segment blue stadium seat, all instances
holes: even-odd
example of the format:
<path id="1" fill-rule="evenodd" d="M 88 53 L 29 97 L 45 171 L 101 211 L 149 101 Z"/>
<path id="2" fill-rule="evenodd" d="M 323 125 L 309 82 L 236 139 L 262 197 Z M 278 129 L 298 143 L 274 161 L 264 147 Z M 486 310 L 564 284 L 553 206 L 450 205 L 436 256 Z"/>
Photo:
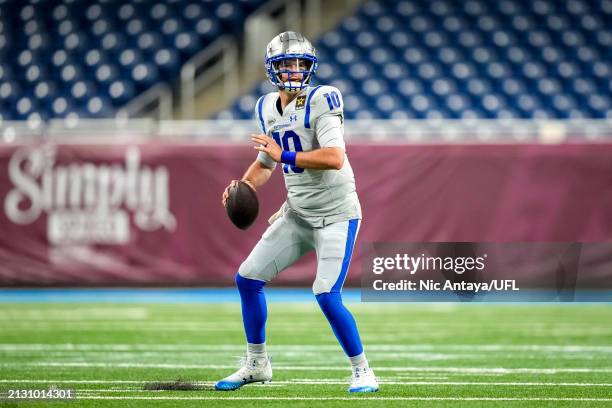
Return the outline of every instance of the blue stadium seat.
<path id="1" fill-rule="evenodd" d="M 91 49 L 86 52 L 84 60 L 85 66 L 89 69 L 97 69 L 100 65 L 109 63 L 110 59 L 107 52 L 103 50 L 99 49 Z"/>
<path id="2" fill-rule="evenodd" d="M 122 50 L 119 55 L 118 62 L 123 68 L 131 70 L 134 66 L 145 61 L 141 50 L 137 49 L 125 48 L 127 49 Z"/>
<path id="3" fill-rule="evenodd" d="M 157 82 L 159 78 L 159 73 L 157 68 L 154 64 L 150 63 L 139 63 L 133 67 L 131 74 L 131 78 L 137 86 L 144 88 L 148 87 Z"/>
<path id="4" fill-rule="evenodd" d="M 193 32 L 185 31 L 179 33 L 174 37 L 173 42 L 173 47 L 177 50 L 182 54 L 187 55 L 191 55 L 195 53 L 202 48 L 202 44 L 197 33 Z"/>
<path id="5" fill-rule="evenodd" d="M 137 37 L 143 33 L 148 30 L 148 26 L 143 19 L 138 18 L 134 18 L 127 21 L 126 26 L 126 31 L 129 36 L 133 38 Z"/>
<path id="6" fill-rule="evenodd" d="M 17 101 L 18 98 L 22 93 L 21 87 L 18 81 L 12 80 L 5 80 L 0 85 L 0 98 L 5 104 L 9 103 L 13 103 Z M 11 107 L 15 107 L 12 104 Z"/>
<path id="7" fill-rule="evenodd" d="M 211 0 L 207 1 L 185 0 L 32 0 L 28 1 L 0 0 L 0 118 L 15 119 L 66 117 L 98 117 L 111 116 L 127 102 L 159 81 L 170 83 L 177 81 L 182 64 L 225 32 L 240 35 L 245 18 L 262 4 L 265 0 Z"/>
<path id="8" fill-rule="evenodd" d="M 80 80 L 71 85 L 70 91 L 70 95 L 77 103 L 89 100 L 95 96 L 97 91 L 96 87 L 91 81 Z"/>
<path id="9" fill-rule="evenodd" d="M 347 117 L 408 118 L 445 117 L 455 118 L 546 117 L 560 118 L 575 117 L 607 118 L 611 117 L 612 69 L 612 6 L 610 1 L 578 0 L 563 2 L 551 0 L 469 0 L 462 2 L 447 0 L 368 0 L 333 29 L 323 34 L 316 44 L 321 62 L 317 83 L 337 84 L 344 92 Z M 182 64 L 206 45 L 224 33 L 238 34 L 244 21 L 264 0 L 229 1 L 163 0 L 50 0 L 25 2 L 6 0 L 0 8 L 0 97 L 6 96 L 0 105 L 1 118 L 27 118 L 38 113 L 40 118 L 71 115 L 94 117 L 114 112 L 130 99 L 158 81 L 175 82 Z M 226 117 L 251 118 L 253 108 L 245 109 L 260 94 L 274 89 L 264 82 L 255 86 L 248 99 L 239 99 L 222 113 Z M 91 84 L 95 96 L 71 97 L 76 83 Z"/>
<path id="10" fill-rule="evenodd" d="M 195 23 L 195 30 L 198 34 L 203 40 L 210 41 L 218 37 L 222 31 L 220 24 L 217 20 L 209 17 L 204 17 L 199 19 Z"/>
<path id="11" fill-rule="evenodd" d="M 173 73 L 177 72 L 180 67 L 180 56 L 178 52 L 173 48 L 163 48 L 156 51 L 154 55 L 154 62 L 156 66 L 160 69 L 162 77 L 166 80 L 170 80 Z"/>
<path id="12" fill-rule="evenodd" d="M 320 68 L 316 83 L 331 83 L 342 78 L 342 86 L 351 94 L 344 94 L 346 117 L 405 118 L 578 118 L 604 118 L 612 116 L 612 31 L 612 1 L 575 0 L 564 2 L 549 0 L 469 0 L 465 2 L 446 0 L 368 0 L 352 15 L 347 17 L 333 29 L 323 34 L 315 45 L 319 52 Z M 228 109 L 239 117 L 248 119 L 252 114 L 252 109 Z M 252 97 L 260 96 L 264 89 L 263 84 L 253 88 Z"/>
<path id="13" fill-rule="evenodd" d="M 118 80 L 111 83 L 107 88 L 105 94 L 111 101 L 112 105 L 116 106 L 120 106 L 124 104 L 135 96 L 136 92 L 134 85 L 131 81 L 123 80 Z"/>
<path id="14" fill-rule="evenodd" d="M 22 96 L 17 100 L 15 114 L 16 112 L 16 119 L 21 120 L 25 120 L 33 113 L 37 111 L 37 107 L 35 99 L 27 96 Z"/>
<path id="15" fill-rule="evenodd" d="M 95 96 L 88 99 L 86 107 L 87 116 L 95 118 L 102 118 L 111 116 L 113 111 L 111 101 L 99 96 Z"/>
<path id="16" fill-rule="evenodd" d="M 116 80 L 120 77 L 120 71 L 118 67 L 113 64 L 105 63 L 98 66 L 95 70 L 95 77 L 98 83 L 103 84 L 108 84 Z"/>
<path id="17" fill-rule="evenodd" d="M 229 1 L 224 1 L 217 5 L 214 15 L 218 18 L 225 30 L 230 32 L 234 32 L 238 30 L 241 22 L 245 19 L 245 15 L 241 9 L 240 5 L 235 2 Z"/>
<path id="18" fill-rule="evenodd" d="M 34 95 L 38 101 L 38 105 L 43 106 L 51 104 L 54 99 L 59 95 L 59 91 L 54 81 L 39 81 L 34 87 Z"/>
<path id="19" fill-rule="evenodd" d="M 59 80 L 62 86 L 70 86 L 70 84 L 76 81 L 80 80 L 84 77 L 83 70 L 80 65 L 70 63 L 63 66 L 59 71 L 58 82 Z"/>

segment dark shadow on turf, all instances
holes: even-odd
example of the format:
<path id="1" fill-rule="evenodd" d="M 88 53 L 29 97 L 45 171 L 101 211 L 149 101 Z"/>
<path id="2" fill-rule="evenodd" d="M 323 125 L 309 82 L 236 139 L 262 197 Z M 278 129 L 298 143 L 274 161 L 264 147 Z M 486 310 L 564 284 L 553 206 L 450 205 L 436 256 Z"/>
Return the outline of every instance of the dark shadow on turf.
<path id="1" fill-rule="evenodd" d="M 208 386 L 197 384 L 197 382 L 186 380 L 180 379 L 176 379 L 178 380 L 167 382 L 153 382 L 145 383 L 143 390 L 152 390 L 185 391 L 210 391 L 214 390 L 214 386 Z"/>

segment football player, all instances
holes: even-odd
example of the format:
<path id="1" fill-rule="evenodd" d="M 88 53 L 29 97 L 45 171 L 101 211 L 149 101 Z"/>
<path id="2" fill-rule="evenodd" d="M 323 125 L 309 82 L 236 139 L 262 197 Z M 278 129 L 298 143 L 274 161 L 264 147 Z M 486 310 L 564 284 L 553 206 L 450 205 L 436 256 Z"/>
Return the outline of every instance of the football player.
<path id="1" fill-rule="evenodd" d="M 259 155 L 246 171 L 242 179 L 255 190 L 267 182 L 276 166 L 281 167 L 288 193 L 286 201 L 278 212 L 270 218 L 270 225 L 245 261 L 241 264 L 235 279 L 241 298 L 242 314 L 247 341 L 247 356 L 241 368 L 216 384 L 216 390 L 233 390 L 252 382 L 265 382 L 272 380 L 272 368 L 266 352 L 265 333 L 267 310 L 263 286 L 309 251 L 316 250 L 317 270 L 312 290 L 336 337 L 351 363 L 353 374 L 349 388 L 349 392 L 376 392 L 379 387 L 373 371 L 369 367 L 354 318 L 342 301 L 341 292 L 348 270 L 362 216 L 353 173 L 345 151 L 343 123 L 343 100 L 339 90 L 331 86 L 309 86 L 318 64 L 314 46 L 300 33 L 288 31 L 278 35 L 267 45 L 265 63 L 268 78 L 279 90 L 260 97 L 255 106 L 255 118 L 261 132 L 251 136 Z M 222 201 L 225 206 L 229 188 L 237 181 L 233 180 L 223 193 Z"/>

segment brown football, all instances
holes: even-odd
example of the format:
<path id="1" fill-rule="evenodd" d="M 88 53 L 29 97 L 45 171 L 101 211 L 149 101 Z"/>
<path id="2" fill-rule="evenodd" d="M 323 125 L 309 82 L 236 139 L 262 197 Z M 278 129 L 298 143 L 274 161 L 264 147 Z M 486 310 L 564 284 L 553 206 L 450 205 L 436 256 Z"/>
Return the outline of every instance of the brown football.
<path id="1" fill-rule="evenodd" d="M 228 190 L 229 195 L 226 204 L 227 214 L 234 225 L 239 228 L 245 230 L 249 228 L 257 218 L 259 207 L 258 199 L 255 191 L 246 183 L 241 180 Z"/>

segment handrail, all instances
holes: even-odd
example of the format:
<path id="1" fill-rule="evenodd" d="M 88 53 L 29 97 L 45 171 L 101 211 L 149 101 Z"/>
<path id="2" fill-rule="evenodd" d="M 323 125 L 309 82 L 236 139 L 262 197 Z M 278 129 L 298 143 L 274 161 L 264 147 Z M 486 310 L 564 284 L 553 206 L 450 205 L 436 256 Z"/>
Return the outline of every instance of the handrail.
<path id="1" fill-rule="evenodd" d="M 237 93 L 237 84 L 235 80 L 224 74 L 238 65 L 238 51 L 236 43 L 228 34 L 219 38 L 199 52 L 185 63 L 181 69 L 180 80 L 181 117 L 184 119 L 191 119 L 195 118 L 195 99 L 197 94 L 215 81 L 223 77 L 224 92 L 231 94 Z"/>
<path id="2" fill-rule="evenodd" d="M 245 20 L 244 52 L 245 58 L 244 71 L 250 70 L 253 64 L 262 64 L 265 47 L 270 39 L 281 31 L 289 29 L 302 32 L 309 38 L 320 31 L 321 11 L 321 0 L 312 0 L 303 2 L 292 0 L 272 0 L 261 6 Z M 248 76 L 248 72 L 244 72 L 244 76 Z M 304 15 L 307 18 L 299 18 Z"/>
<path id="3" fill-rule="evenodd" d="M 430 144 L 548 143 L 581 142 L 612 142 L 612 119 L 573 119 L 551 120 L 503 119 L 445 119 L 427 120 L 403 119 L 399 120 L 346 120 L 345 125 L 345 137 L 349 143 L 395 144 L 399 143 Z M 251 120 L 171 120 L 157 121 L 150 119 L 83 119 L 75 120 L 68 118 L 34 124 L 27 121 L 0 121 L 0 143 L 26 143 L 62 137 L 66 137 L 74 143 L 87 143 L 106 137 L 109 141 L 142 140 L 158 137 L 170 139 L 220 143 L 249 143 L 249 134 L 256 130 L 256 124 Z"/>
<path id="4" fill-rule="evenodd" d="M 172 118 L 172 111 L 173 101 L 171 88 L 166 83 L 157 83 L 144 92 L 133 99 L 117 111 L 116 117 L 122 119 L 142 117 L 148 113 L 153 112 L 156 118 L 162 120 L 168 120 Z"/>

